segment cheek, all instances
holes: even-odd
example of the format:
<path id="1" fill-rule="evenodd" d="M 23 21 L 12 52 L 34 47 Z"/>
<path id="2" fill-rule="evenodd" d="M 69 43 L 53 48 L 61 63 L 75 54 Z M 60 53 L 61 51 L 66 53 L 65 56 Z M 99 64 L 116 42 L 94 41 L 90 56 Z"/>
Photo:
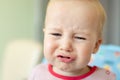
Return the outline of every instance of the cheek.
<path id="1" fill-rule="evenodd" d="M 89 59 L 91 55 L 91 51 L 89 50 L 81 50 L 81 51 L 78 56 L 82 59 Z"/>
<path id="2" fill-rule="evenodd" d="M 91 56 L 91 52 L 88 50 L 81 50 L 81 51 L 78 56 L 78 62 L 77 60 L 78 64 L 80 64 L 81 66 L 85 66 L 89 63 Z"/>
<path id="3" fill-rule="evenodd" d="M 51 40 L 53 39 L 47 38 L 45 39 L 44 40 L 44 55 L 48 62 L 52 64 L 53 64 L 55 57 L 55 51 L 57 47 L 55 41 Z"/>
<path id="4" fill-rule="evenodd" d="M 82 45 L 82 47 L 78 48 L 78 55 L 79 59 L 86 60 L 84 61 L 89 61 L 90 57 L 91 57 L 92 51 L 93 48 L 90 46 Z"/>
<path id="5" fill-rule="evenodd" d="M 53 43 L 55 42 L 49 39 L 45 39 L 44 42 L 44 54 L 50 55 L 51 54 L 55 51 L 56 45 L 57 44 Z"/>
<path id="6" fill-rule="evenodd" d="M 85 55 L 91 54 L 93 50 L 93 45 L 89 44 L 84 44 L 79 47 L 77 47 L 77 51 L 82 54 Z"/>

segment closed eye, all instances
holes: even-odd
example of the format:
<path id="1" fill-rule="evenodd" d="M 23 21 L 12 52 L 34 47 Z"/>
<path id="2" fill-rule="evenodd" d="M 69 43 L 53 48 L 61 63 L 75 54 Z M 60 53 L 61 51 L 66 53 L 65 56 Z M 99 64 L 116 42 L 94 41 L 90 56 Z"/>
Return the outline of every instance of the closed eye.
<path id="1" fill-rule="evenodd" d="M 76 39 L 85 40 L 87 39 L 83 37 L 75 37 Z"/>
<path id="2" fill-rule="evenodd" d="M 61 36 L 61 34 L 59 33 L 51 33 L 51 35 L 56 36 Z"/>

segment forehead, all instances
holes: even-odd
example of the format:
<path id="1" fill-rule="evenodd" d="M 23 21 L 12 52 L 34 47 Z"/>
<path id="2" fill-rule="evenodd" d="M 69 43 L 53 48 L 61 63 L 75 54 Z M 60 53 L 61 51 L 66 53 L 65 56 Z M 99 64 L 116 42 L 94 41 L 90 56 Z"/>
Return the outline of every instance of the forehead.
<path id="1" fill-rule="evenodd" d="M 75 0 L 76 1 L 71 0 L 69 1 L 65 0 L 63 1 L 58 0 L 58 1 L 51 2 L 49 5 L 46 16 L 46 20 L 45 23 L 46 27 L 54 27 L 52 26 L 60 27 L 64 27 L 76 29 L 81 28 L 83 29 L 87 27 L 92 28 L 92 27 L 95 28 L 95 26 L 98 24 L 96 24 L 98 20 L 97 20 L 98 18 L 96 10 L 96 8 L 90 4 L 90 2 L 85 1 L 81 0 L 83 1 Z"/>

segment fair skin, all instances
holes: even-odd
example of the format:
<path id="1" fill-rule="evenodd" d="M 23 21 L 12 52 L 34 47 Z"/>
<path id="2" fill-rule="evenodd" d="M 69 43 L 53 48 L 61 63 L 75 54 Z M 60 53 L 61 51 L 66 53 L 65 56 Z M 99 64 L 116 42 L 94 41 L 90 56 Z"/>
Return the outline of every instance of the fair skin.
<path id="1" fill-rule="evenodd" d="M 45 35 L 44 40 L 44 54 L 46 58 L 51 65 L 53 65 L 53 70 L 57 73 L 67 76 L 75 76 L 84 74 L 90 71 L 90 69 L 88 66 L 91 56 L 92 53 L 96 53 L 102 41 L 102 39 L 98 37 L 97 27 L 99 27 L 98 22 L 99 24 L 99 17 L 96 12 L 96 8 L 95 7 L 89 4 L 86 5 L 86 3 L 89 3 L 85 0 L 81 1 L 76 1 L 72 0 L 68 2 L 66 0 L 64 1 L 54 1 L 49 5 L 46 17 L 46 19 L 44 31 Z"/>

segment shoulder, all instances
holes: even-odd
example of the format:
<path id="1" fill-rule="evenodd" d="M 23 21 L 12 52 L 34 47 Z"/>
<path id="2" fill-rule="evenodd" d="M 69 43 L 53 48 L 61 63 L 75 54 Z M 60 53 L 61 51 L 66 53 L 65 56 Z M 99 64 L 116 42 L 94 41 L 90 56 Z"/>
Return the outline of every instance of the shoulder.
<path id="1" fill-rule="evenodd" d="M 104 79 L 109 80 L 116 80 L 116 75 L 112 72 L 108 70 L 101 68 L 97 67 L 97 68 L 94 74 L 98 77 L 98 76 Z"/>
<path id="2" fill-rule="evenodd" d="M 38 80 L 40 79 L 40 76 L 44 76 L 48 73 L 48 69 L 47 66 L 48 68 L 47 64 L 40 64 L 36 66 L 32 71 L 30 75 L 28 80 L 35 80 L 35 78 L 38 78 Z"/>
<path id="3" fill-rule="evenodd" d="M 37 71 L 45 71 L 47 69 L 48 65 L 46 64 L 40 64 L 38 65 L 32 70 L 36 72 Z"/>
<path id="4" fill-rule="evenodd" d="M 47 71 L 47 64 L 40 64 L 36 66 L 32 71 L 32 73 L 37 74 L 41 74 L 43 72 Z"/>

